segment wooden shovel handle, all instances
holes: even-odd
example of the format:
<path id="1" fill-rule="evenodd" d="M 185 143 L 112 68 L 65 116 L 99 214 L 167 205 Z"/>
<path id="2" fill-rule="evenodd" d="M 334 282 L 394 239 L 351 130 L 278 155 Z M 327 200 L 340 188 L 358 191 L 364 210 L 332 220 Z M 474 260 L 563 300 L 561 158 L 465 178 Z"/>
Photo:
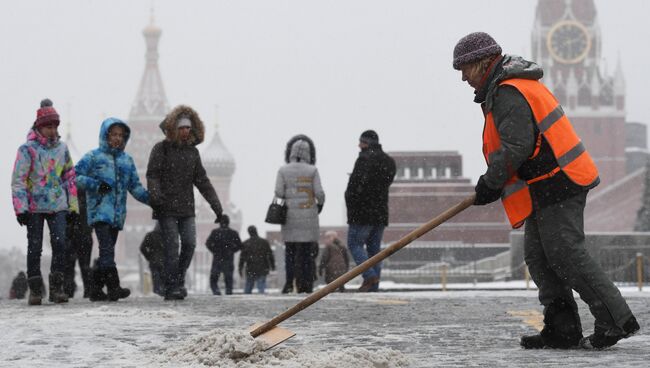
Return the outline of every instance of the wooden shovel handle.
<path id="1" fill-rule="evenodd" d="M 250 332 L 252 337 L 256 337 L 270 330 L 275 326 L 316 302 L 325 296 L 336 290 L 360 274 L 372 267 L 418 238 L 456 215 L 473 204 L 475 199 L 475 194 L 473 194 L 461 202 L 442 213 L 419 227 L 367 260 L 336 279 L 322 288 L 311 294 L 297 304 L 265 323 Z"/>

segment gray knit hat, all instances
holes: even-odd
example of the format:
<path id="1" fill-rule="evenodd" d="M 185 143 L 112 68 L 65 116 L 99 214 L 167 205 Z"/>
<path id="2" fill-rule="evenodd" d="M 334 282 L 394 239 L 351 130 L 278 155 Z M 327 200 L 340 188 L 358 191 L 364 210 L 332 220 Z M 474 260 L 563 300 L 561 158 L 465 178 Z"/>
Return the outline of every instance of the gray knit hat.
<path id="1" fill-rule="evenodd" d="M 461 66 L 476 62 L 490 56 L 500 55 L 502 53 L 502 49 L 490 35 L 484 32 L 475 32 L 467 35 L 459 40 L 454 49 L 453 56 L 453 69 L 460 70 Z"/>

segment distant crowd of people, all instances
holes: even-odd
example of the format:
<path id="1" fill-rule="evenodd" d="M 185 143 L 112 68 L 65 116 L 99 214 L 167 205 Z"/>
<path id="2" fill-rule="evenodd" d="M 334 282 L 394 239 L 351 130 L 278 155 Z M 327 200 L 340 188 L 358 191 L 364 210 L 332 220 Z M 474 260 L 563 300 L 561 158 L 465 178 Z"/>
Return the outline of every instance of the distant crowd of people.
<path id="1" fill-rule="evenodd" d="M 117 118 L 104 119 L 99 130 L 99 146 L 84 155 L 75 166 L 66 145 L 58 134 L 59 116 L 49 99 L 43 99 L 26 141 L 18 150 L 11 183 L 14 208 L 18 223 L 27 228 L 27 273 L 20 273 L 12 285 L 11 297 L 23 298 L 28 290 L 28 305 L 40 305 L 47 292 L 40 267 L 45 222 L 50 230 L 52 254 L 49 276 L 49 302 L 64 303 L 76 292 L 75 267 L 78 262 L 83 284 L 83 296 L 93 301 L 116 301 L 130 296 L 130 289 L 122 287 L 115 260 L 115 247 L 127 215 L 127 193 L 151 208 L 155 225 L 142 242 L 140 249 L 149 264 L 154 292 L 169 300 L 181 300 L 187 297 L 186 277 L 196 246 L 194 191 L 195 186 L 213 210 L 219 227 L 212 231 L 205 244 L 213 256 L 210 285 L 213 294 L 220 295 L 219 278 L 223 275 L 226 296 L 233 293 L 234 254 L 240 251 L 238 273 L 245 280 L 244 293 L 251 293 L 255 286 L 261 294 L 266 291 L 266 277 L 276 266 L 270 243 L 259 235 L 255 226 L 247 227 L 249 238 L 242 242 L 237 232 L 229 227 L 230 219 L 223 211 L 219 198 L 203 167 L 197 145 L 204 140 L 204 125 L 195 110 L 185 105 L 176 106 L 159 125 L 165 137 L 152 148 L 146 170 L 146 187 L 141 184 L 133 158 L 124 151 L 132 132 L 126 122 Z M 369 130 L 362 133 L 359 139 L 360 154 L 355 163 L 345 194 L 349 227 L 347 249 L 334 231 L 325 233 L 326 244 L 317 267 L 320 234 L 319 217 L 325 202 L 325 195 L 316 166 L 316 150 L 313 141 L 305 135 L 296 135 L 287 142 L 284 165 L 278 170 L 274 194 L 286 207 L 286 220 L 280 228 L 285 247 L 285 283 L 281 293 L 311 293 L 319 274 L 329 283 L 346 272 L 349 267 L 348 249 L 356 263 L 360 264 L 379 252 L 384 229 L 388 222 L 388 189 L 395 177 L 395 161 L 382 150 L 377 132 Z M 362 292 L 378 291 L 382 265 L 378 264 L 363 273 Z M 91 264 L 93 230 L 97 239 L 99 255 Z"/>

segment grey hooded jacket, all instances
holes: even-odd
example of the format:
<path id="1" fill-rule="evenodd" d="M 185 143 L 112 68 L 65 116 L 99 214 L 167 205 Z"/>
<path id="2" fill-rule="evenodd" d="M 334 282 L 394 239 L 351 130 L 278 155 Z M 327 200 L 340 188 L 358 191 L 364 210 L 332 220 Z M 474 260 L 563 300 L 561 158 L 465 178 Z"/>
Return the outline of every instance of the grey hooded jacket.
<path id="1" fill-rule="evenodd" d="M 275 196 L 284 200 L 287 206 L 287 220 L 281 229 L 284 242 L 316 242 L 319 238 L 318 205 L 324 204 L 325 196 L 317 168 L 310 164 L 310 146 L 305 140 L 299 140 L 294 142 L 291 148 L 289 163 L 280 168 L 277 175 L 275 190 Z"/>

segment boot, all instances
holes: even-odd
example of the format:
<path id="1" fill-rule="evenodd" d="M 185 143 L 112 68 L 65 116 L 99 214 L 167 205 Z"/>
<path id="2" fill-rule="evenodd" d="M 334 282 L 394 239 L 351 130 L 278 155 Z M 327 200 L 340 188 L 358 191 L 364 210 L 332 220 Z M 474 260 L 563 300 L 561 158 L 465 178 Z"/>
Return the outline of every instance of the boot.
<path id="1" fill-rule="evenodd" d="M 178 289 L 180 292 L 183 298 L 183 299 L 187 297 L 188 293 L 186 288 L 185 285 L 185 273 L 183 272 L 184 273 L 180 274 L 178 279 L 179 281 L 179 285 Z"/>
<path id="2" fill-rule="evenodd" d="M 108 300 L 108 296 L 104 293 L 103 289 L 104 285 L 104 278 L 102 274 L 97 267 L 93 267 L 89 272 L 88 283 L 88 296 L 91 302 L 104 301 Z"/>
<path id="3" fill-rule="evenodd" d="M 30 292 L 28 299 L 28 305 L 41 305 L 42 301 L 43 281 L 41 276 L 33 276 L 28 279 L 28 283 Z"/>
<path id="4" fill-rule="evenodd" d="M 64 277 L 61 272 L 54 272 L 49 275 L 49 301 L 56 303 L 63 303 L 68 302 L 68 295 L 64 292 L 63 287 Z"/>
<path id="5" fill-rule="evenodd" d="M 541 334 L 524 336 L 520 339 L 520 345 L 526 349 L 540 349 L 544 348 L 565 349 L 573 348 L 579 346 L 582 336 L 582 330 L 580 320 L 575 301 L 570 301 L 558 298 L 546 307 L 544 313 L 544 327 L 540 333 Z"/>
<path id="6" fill-rule="evenodd" d="M 366 292 L 377 291 L 379 282 L 379 277 L 375 276 L 364 279 L 362 284 L 357 291 L 362 292 Z"/>
<path id="7" fill-rule="evenodd" d="M 115 301 L 128 297 L 130 294 L 130 290 L 127 288 L 120 288 L 120 282 L 117 270 L 115 267 L 109 267 L 111 268 L 104 269 L 103 272 L 107 289 L 108 301 Z"/>
<path id="8" fill-rule="evenodd" d="M 167 288 L 165 294 L 164 299 L 165 301 L 174 300 L 183 300 L 184 298 L 182 291 L 178 288 Z"/>
<path id="9" fill-rule="evenodd" d="M 289 282 L 290 281 L 287 281 L 284 286 L 282 290 L 282 294 L 288 294 L 293 292 L 294 288 L 293 281 Z"/>
<path id="10" fill-rule="evenodd" d="M 614 345 L 621 339 L 630 337 L 640 330 L 640 326 L 633 315 L 625 323 L 622 329 L 616 327 L 610 330 L 606 330 L 602 328 L 596 327 L 594 333 L 584 338 L 580 342 L 580 347 L 587 349 L 603 349 Z"/>

